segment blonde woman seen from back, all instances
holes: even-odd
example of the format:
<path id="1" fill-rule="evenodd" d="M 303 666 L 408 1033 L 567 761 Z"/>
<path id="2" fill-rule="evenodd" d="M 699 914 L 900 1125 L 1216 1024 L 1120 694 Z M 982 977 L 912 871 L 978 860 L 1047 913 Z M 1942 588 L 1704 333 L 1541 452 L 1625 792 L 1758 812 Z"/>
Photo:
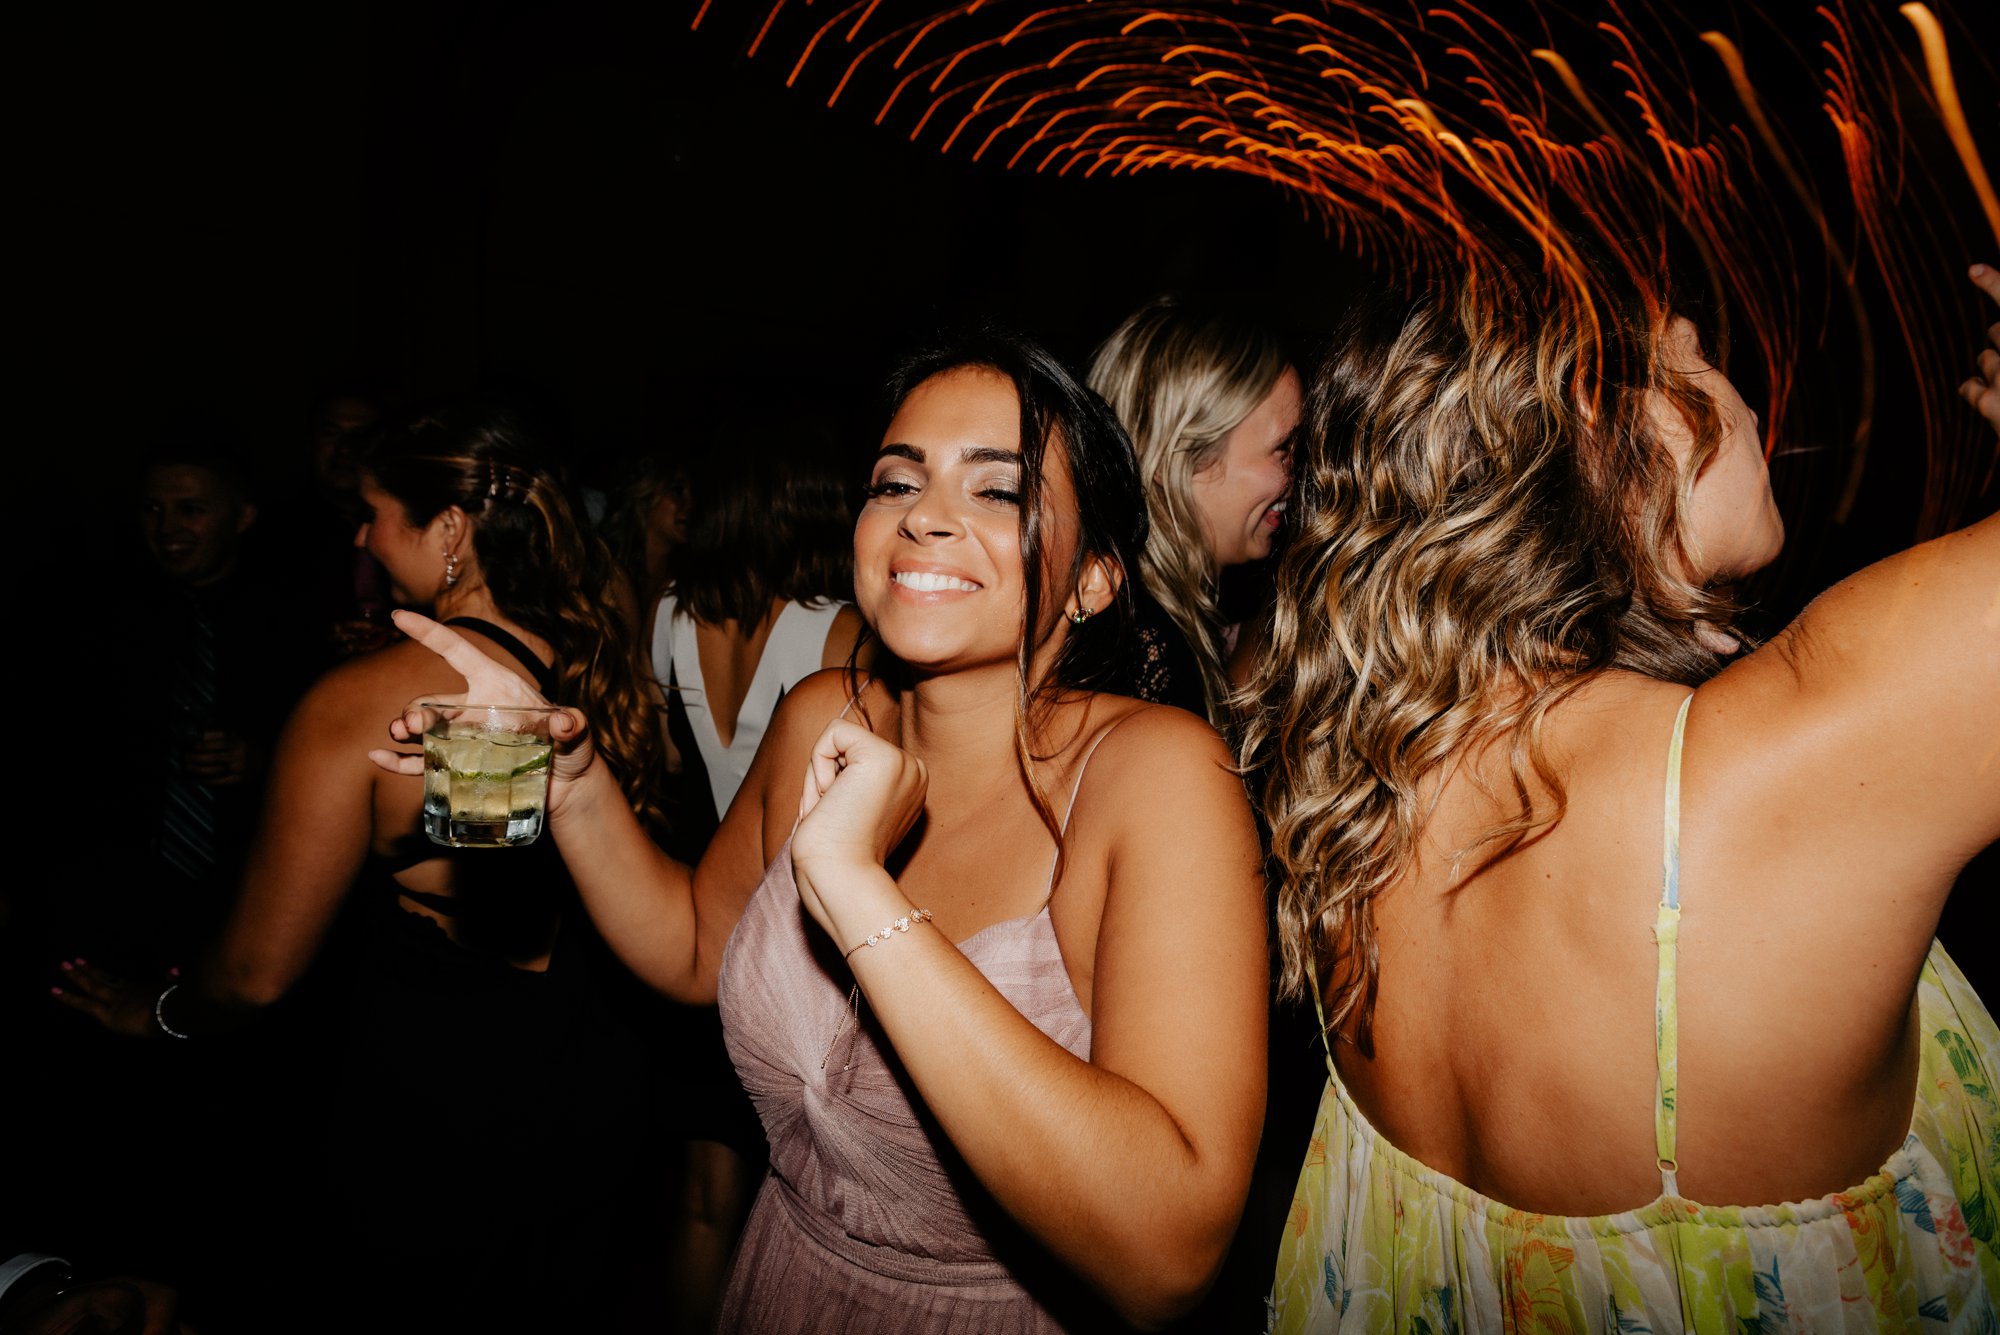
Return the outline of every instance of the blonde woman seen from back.
<path id="1" fill-rule="evenodd" d="M 1246 747 L 1273 831 L 1286 991 L 1325 1000 L 1332 1062 L 1277 1268 L 1275 1330 L 1889 1330 L 1990 1328 L 2000 1268 L 2000 1043 L 1989 1015 L 1932 935 L 1957 873 L 2000 829 L 2000 519 L 1988 519 L 1870 567 L 1827 592 L 1772 642 L 1724 666 L 1732 609 L 1714 592 L 1774 559 L 1783 537 L 1753 414 L 1682 318 L 1544 302 L 1482 282 L 1352 321 L 1313 381 L 1301 437 L 1297 539 L 1281 565 L 1272 654 L 1251 683 Z"/>

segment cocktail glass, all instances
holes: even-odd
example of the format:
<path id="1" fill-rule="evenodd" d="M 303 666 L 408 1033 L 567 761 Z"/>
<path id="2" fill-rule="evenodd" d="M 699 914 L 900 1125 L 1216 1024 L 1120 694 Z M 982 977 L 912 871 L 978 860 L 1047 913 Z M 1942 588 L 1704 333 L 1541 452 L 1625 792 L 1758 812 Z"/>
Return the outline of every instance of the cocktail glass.
<path id="1" fill-rule="evenodd" d="M 532 843 L 542 831 L 553 748 L 550 726 L 556 708 L 425 702 L 421 707 L 429 721 L 423 736 L 425 762 L 424 829 L 431 841 L 453 847 L 511 847 Z"/>

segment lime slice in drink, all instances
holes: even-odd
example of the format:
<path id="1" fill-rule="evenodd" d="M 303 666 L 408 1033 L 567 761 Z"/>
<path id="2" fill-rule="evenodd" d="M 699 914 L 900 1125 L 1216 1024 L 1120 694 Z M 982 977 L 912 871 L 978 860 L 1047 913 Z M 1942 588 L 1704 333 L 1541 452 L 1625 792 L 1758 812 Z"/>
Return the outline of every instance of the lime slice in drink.
<path id="1" fill-rule="evenodd" d="M 552 758 L 552 748 L 545 748 L 534 757 L 513 769 L 508 777 L 517 777 L 535 771 L 545 769 L 550 765 Z"/>

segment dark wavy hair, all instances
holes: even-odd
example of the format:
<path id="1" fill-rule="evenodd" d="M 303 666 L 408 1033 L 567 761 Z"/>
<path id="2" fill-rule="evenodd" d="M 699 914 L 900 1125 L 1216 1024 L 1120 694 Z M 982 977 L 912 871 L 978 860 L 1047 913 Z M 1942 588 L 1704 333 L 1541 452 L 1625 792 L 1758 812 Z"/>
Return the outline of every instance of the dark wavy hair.
<path id="1" fill-rule="evenodd" d="M 422 526 L 453 505 L 466 513 L 481 577 L 501 613 L 551 644 L 559 677 L 555 703 L 582 709 L 590 718 L 594 743 L 642 821 L 657 831 L 663 824 L 664 759 L 640 648 L 623 618 L 603 597 L 616 579 L 615 566 L 603 540 L 580 520 L 583 512 L 551 458 L 504 412 L 472 409 L 430 416 L 372 435 L 357 451 L 362 473 L 405 507 L 410 524 Z"/>
<path id="2" fill-rule="evenodd" d="M 1021 470 L 1019 517 L 1025 596 L 1017 661 L 1016 739 L 1018 757 L 1044 821 L 1060 840 L 1060 820 L 1034 779 L 1035 743 L 1046 707 L 1067 692 L 1094 690 L 1109 681 L 1128 646 L 1133 610 L 1132 586 L 1149 529 L 1146 501 L 1131 441 L 1109 406 L 1048 350 L 1025 336 L 990 325 L 952 334 L 900 361 L 885 386 L 885 425 L 919 386 L 940 375 L 970 367 L 995 372 L 1011 382 L 1019 402 Z M 1069 630 L 1046 678 L 1032 681 L 1032 662 L 1045 637 L 1040 630 L 1051 589 L 1074 588 L 1092 557 L 1114 564 L 1122 575 L 1116 598 L 1078 627 L 1059 620 L 1053 633 Z M 1068 569 L 1048 570 L 1043 539 L 1046 516 L 1045 466 L 1051 446 L 1060 450 L 1070 474 L 1077 503 L 1078 542 Z"/>
<path id="3" fill-rule="evenodd" d="M 689 516 L 686 542 L 676 553 L 668 589 L 682 611 L 705 623 L 735 621 L 747 628 L 763 621 L 776 599 L 810 604 L 853 597 L 853 507 L 838 435 L 821 419 L 795 411 L 760 424 L 752 450 L 724 449 L 713 442 L 688 463 Z"/>

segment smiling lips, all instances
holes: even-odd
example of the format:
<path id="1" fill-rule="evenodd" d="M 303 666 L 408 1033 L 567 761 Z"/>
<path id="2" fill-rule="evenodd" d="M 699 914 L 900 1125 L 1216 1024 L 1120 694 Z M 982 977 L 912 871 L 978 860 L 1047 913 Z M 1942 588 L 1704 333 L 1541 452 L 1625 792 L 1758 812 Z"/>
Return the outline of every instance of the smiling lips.
<path id="1" fill-rule="evenodd" d="M 892 583 L 919 593 L 956 592 L 977 592 L 982 586 L 970 580 L 937 572 L 911 570 L 892 572 L 891 578 Z"/>
<path id="2" fill-rule="evenodd" d="M 1265 527 L 1276 530 L 1281 524 L 1288 502 L 1288 498 L 1280 500 L 1266 509 L 1262 516 L 1262 522 Z"/>

